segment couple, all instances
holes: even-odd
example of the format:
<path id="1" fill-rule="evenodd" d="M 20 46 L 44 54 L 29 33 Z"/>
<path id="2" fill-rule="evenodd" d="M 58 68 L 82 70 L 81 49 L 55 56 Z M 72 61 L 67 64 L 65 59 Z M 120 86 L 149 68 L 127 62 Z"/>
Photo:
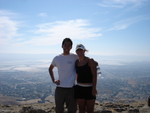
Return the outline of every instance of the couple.
<path id="1" fill-rule="evenodd" d="M 71 39 L 69 38 L 65 38 L 62 43 L 63 53 L 55 57 L 54 58 L 49 68 L 49 73 L 54 84 L 55 83 L 57 86 L 55 90 L 55 99 L 56 109 L 56 113 L 63 113 L 64 111 L 64 105 L 65 103 L 68 111 L 68 113 L 75 113 L 76 111 L 76 103 L 78 107 L 79 105 L 79 113 L 85 113 L 85 112 L 89 113 L 93 113 L 94 111 L 94 107 L 96 96 L 97 91 L 96 90 L 97 75 L 96 70 L 97 62 L 96 62 L 92 59 L 89 58 L 84 55 L 85 51 L 87 51 L 83 45 L 81 44 L 77 45 L 76 48 L 76 53 L 77 55 L 70 53 L 73 44 Z M 53 70 L 54 67 L 57 67 L 58 71 L 58 80 L 55 80 L 55 78 Z M 74 86 L 75 84 L 75 78 L 77 82 L 76 86 Z"/>

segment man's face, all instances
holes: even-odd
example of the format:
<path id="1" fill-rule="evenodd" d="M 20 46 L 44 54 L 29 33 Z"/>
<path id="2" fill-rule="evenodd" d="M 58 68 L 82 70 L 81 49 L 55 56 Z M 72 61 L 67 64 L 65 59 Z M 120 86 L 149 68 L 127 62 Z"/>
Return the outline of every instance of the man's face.
<path id="1" fill-rule="evenodd" d="M 66 53 L 70 52 L 70 51 L 72 47 L 71 43 L 68 41 L 64 42 L 64 44 L 62 46 L 63 49 L 65 53 L 68 52 Z"/>

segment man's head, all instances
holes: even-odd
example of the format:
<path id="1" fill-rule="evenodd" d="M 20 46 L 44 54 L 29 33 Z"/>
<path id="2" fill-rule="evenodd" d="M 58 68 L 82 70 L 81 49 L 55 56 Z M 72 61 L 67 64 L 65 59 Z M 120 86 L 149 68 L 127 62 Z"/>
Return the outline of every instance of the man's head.
<path id="1" fill-rule="evenodd" d="M 70 42 L 72 48 L 73 43 L 71 39 L 69 38 L 65 38 L 62 42 L 62 47 L 65 43 L 66 42 Z"/>
<path id="2" fill-rule="evenodd" d="M 62 43 L 63 53 L 65 54 L 69 54 L 69 53 L 72 48 L 72 44 L 73 46 L 72 40 L 69 38 L 65 38 Z"/>

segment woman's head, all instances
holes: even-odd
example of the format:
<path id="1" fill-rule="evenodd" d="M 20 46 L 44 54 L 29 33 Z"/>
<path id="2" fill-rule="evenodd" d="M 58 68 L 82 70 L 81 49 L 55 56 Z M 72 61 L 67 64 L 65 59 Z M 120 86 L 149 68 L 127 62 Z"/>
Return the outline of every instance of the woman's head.
<path id="1" fill-rule="evenodd" d="M 79 43 L 76 47 L 76 51 L 80 49 L 86 51 L 87 51 L 84 45 L 80 44 Z"/>
<path id="2" fill-rule="evenodd" d="M 76 47 L 76 52 L 79 57 L 84 56 L 85 51 L 87 51 L 84 45 L 80 44 L 79 43 Z"/>

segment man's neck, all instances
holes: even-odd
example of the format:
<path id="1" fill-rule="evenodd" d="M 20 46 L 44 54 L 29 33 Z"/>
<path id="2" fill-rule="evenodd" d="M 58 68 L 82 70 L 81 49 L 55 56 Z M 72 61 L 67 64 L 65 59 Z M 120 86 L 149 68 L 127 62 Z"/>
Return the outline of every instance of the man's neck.
<path id="1" fill-rule="evenodd" d="M 71 53 L 61 53 L 64 55 L 69 55 Z"/>

